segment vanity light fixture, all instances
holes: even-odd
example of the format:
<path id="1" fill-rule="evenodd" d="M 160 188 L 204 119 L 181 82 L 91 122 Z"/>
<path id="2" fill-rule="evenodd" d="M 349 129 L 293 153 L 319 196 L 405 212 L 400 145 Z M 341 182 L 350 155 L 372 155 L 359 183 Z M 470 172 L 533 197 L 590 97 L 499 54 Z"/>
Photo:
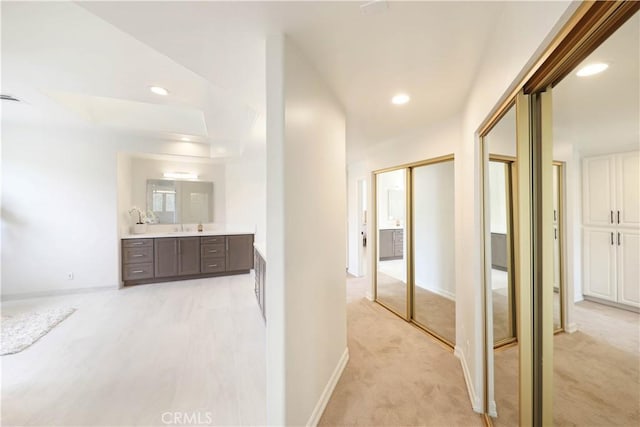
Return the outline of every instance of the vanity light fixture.
<path id="1" fill-rule="evenodd" d="M 190 138 L 185 136 L 186 137 L 181 137 L 181 141 L 186 142 L 190 142 L 191 140 Z"/>
<path id="2" fill-rule="evenodd" d="M 594 64 L 589 64 L 579 69 L 576 75 L 582 77 L 591 76 L 602 72 L 606 70 L 609 66 L 608 64 L 604 63 L 592 63 Z"/>
<path id="3" fill-rule="evenodd" d="M 399 93 L 392 97 L 391 102 L 395 105 L 403 105 L 409 102 L 411 100 L 410 99 L 409 95 L 403 93 Z"/>
<path id="4" fill-rule="evenodd" d="M 150 86 L 149 89 L 152 93 L 163 96 L 167 96 L 169 93 L 170 92 L 166 89 L 162 87 L 158 86 Z"/>
<path id="5" fill-rule="evenodd" d="M 167 172 L 163 173 L 163 178 L 176 179 L 197 179 L 198 177 L 199 176 L 195 173 L 187 172 Z"/>

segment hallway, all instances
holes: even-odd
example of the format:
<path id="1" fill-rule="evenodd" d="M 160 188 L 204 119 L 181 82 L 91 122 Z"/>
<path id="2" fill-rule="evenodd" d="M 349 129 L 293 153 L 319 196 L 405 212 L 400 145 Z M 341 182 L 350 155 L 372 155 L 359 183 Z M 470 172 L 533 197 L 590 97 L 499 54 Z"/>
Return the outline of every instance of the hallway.
<path id="1" fill-rule="evenodd" d="M 377 304 L 368 301 L 364 296 L 369 282 L 364 278 L 350 278 L 347 282 L 347 303 L 349 362 L 320 421 L 320 425 L 372 425 L 483 426 L 482 417 L 471 409 L 460 363 L 452 352 L 417 328 L 412 326 Z"/>

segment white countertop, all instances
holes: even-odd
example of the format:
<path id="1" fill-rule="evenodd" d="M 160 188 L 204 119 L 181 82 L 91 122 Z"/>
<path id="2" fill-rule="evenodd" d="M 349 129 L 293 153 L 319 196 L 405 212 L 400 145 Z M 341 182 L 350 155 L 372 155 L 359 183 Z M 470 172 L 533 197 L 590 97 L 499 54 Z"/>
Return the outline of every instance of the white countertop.
<path id="1" fill-rule="evenodd" d="M 259 253 L 265 261 L 267 260 L 266 249 L 266 244 L 265 244 L 262 242 L 254 242 L 254 247 Z"/>
<path id="2" fill-rule="evenodd" d="M 121 236 L 121 239 L 133 239 L 152 238 L 175 237 L 209 236 L 232 235 L 238 235 L 255 234 L 252 231 L 235 229 L 219 229 L 215 230 L 206 230 L 201 232 L 195 231 L 175 231 L 155 232 L 151 232 L 139 234 L 128 234 Z"/>

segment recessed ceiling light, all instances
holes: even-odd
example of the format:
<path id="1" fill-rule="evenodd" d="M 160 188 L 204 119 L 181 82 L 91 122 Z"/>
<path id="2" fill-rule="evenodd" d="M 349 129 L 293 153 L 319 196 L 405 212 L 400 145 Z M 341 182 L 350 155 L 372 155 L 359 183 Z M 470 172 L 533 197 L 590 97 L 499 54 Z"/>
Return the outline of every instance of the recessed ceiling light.
<path id="1" fill-rule="evenodd" d="M 151 92 L 155 93 L 155 94 L 163 96 L 167 96 L 169 93 L 170 92 L 166 89 L 162 87 L 156 86 L 150 86 L 149 88 Z"/>
<path id="2" fill-rule="evenodd" d="M 594 63 L 585 66 L 578 70 L 576 75 L 582 77 L 594 75 L 599 73 L 607 69 L 609 65 L 605 63 Z"/>
<path id="3" fill-rule="evenodd" d="M 181 137 L 181 141 L 188 142 L 192 140 L 188 137 Z"/>
<path id="4" fill-rule="evenodd" d="M 405 94 L 396 94 L 391 100 L 391 102 L 396 105 L 402 105 L 407 103 L 411 100 L 410 99 L 409 95 Z"/>

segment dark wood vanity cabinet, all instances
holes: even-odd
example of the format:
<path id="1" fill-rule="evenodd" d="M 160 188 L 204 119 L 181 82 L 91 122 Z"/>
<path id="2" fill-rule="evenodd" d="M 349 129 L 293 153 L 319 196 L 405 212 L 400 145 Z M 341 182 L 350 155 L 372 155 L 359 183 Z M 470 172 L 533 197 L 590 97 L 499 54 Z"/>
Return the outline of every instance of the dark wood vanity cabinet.
<path id="1" fill-rule="evenodd" d="M 254 235 L 235 235 L 233 236 L 227 236 L 226 246 L 227 244 L 226 269 L 228 271 L 236 271 L 249 270 L 253 268 L 253 251 Z"/>
<path id="2" fill-rule="evenodd" d="M 132 239 L 122 239 L 122 279 L 125 286 L 146 283 L 216 276 L 230 274 L 248 273 L 253 267 L 253 234 L 245 235 L 169 237 Z"/>
<path id="3" fill-rule="evenodd" d="M 404 250 L 404 229 L 380 229 L 379 234 L 379 260 L 385 260 L 402 259 Z"/>
<path id="4" fill-rule="evenodd" d="M 172 277 L 178 275 L 178 243 L 176 238 L 159 238 L 157 239 L 153 239 L 154 251 L 154 269 L 155 277 L 159 278 L 164 277 Z"/>

